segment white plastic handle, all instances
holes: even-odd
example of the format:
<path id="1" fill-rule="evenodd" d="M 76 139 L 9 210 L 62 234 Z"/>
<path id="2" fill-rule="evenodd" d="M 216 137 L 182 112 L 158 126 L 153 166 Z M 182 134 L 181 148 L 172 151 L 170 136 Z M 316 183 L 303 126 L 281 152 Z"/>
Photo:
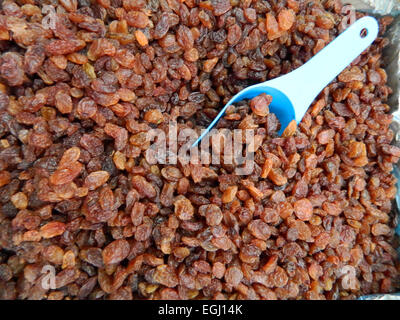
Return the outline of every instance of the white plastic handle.
<path id="1" fill-rule="evenodd" d="M 341 72 L 369 46 L 374 41 L 377 36 L 379 28 L 377 21 L 372 17 L 367 16 L 358 20 L 354 23 L 306 63 L 302 66 L 290 73 L 281 77 L 268 81 L 268 85 L 280 90 L 285 93 L 293 104 L 295 111 L 296 122 L 300 122 L 312 102 L 319 93 Z"/>

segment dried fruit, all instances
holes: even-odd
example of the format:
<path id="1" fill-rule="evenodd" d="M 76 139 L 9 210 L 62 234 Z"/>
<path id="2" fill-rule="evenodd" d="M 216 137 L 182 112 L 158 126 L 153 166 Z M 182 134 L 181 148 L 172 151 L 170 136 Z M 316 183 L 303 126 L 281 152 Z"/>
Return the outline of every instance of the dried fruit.
<path id="1" fill-rule="evenodd" d="M 89 174 L 85 179 L 84 186 L 88 188 L 90 190 L 94 190 L 105 184 L 109 178 L 110 174 L 106 171 L 97 171 Z"/>
<path id="2" fill-rule="evenodd" d="M 190 201 L 186 198 L 182 196 L 182 197 L 178 199 L 174 202 L 175 212 L 175 213 L 179 219 L 183 220 L 187 220 L 191 219 L 194 213 L 194 209 L 193 206 Z"/>
<path id="3" fill-rule="evenodd" d="M 27 196 L 23 193 L 22 192 L 18 192 L 11 197 L 11 201 L 16 208 L 19 209 L 26 209 L 28 204 L 28 200 Z"/>
<path id="4" fill-rule="evenodd" d="M 135 36 L 138 43 L 143 47 L 147 46 L 148 44 L 148 40 L 145 34 L 140 30 L 136 30 L 135 32 Z"/>
<path id="5" fill-rule="evenodd" d="M 284 75 L 300 67 L 342 31 L 341 1 L 162 0 L 63 0 L 57 1 L 3 0 L 0 12 L 0 223 L 0 299 L 92 299 L 354 299 L 363 294 L 394 292 L 399 274 L 394 236 L 395 221 L 391 206 L 397 192 L 395 178 L 391 173 L 400 156 L 400 148 L 392 144 L 395 134 L 389 127 L 393 118 L 389 112 L 388 97 L 391 93 L 381 58 L 388 39 L 380 37 L 320 93 L 301 122 L 292 121 L 284 129 L 274 111 L 272 97 L 265 94 L 231 105 L 215 128 L 225 129 L 228 136 L 237 129 L 253 130 L 254 139 L 248 143 L 240 133 L 236 136 L 240 150 L 230 150 L 238 158 L 232 159 L 222 131 L 209 140 L 213 162 L 188 163 L 181 157 L 174 159 L 174 129 L 178 136 L 178 149 L 191 143 L 182 137 L 188 128 L 200 133 L 230 98 L 245 87 Z M 42 286 L 41 267 L 49 265 L 56 267 L 56 290 L 45 291 Z M 379 24 L 382 36 L 393 19 L 383 16 Z M 155 152 L 156 161 L 145 156 L 148 150 Z M 156 129 L 157 135 L 150 141 L 148 131 Z M 162 143 L 154 151 L 151 146 L 156 141 Z M 54 10 L 49 14 L 45 6 L 50 4 Z M 244 156 L 254 155 L 254 162 Z"/>
<path id="6" fill-rule="evenodd" d="M 64 223 L 60 222 L 49 222 L 41 227 L 40 230 L 40 235 L 44 238 L 46 239 L 55 237 L 61 235 L 65 232 L 66 228 L 66 226 Z"/>
<path id="7" fill-rule="evenodd" d="M 311 202 L 307 199 L 299 199 L 301 200 L 297 200 L 294 204 L 294 212 L 295 214 L 300 220 L 307 221 L 311 219 L 313 212 L 313 207 Z"/>
<path id="8" fill-rule="evenodd" d="M 279 29 L 282 30 L 286 31 L 290 29 L 292 26 L 295 20 L 295 12 L 291 9 L 283 9 L 279 12 L 278 17 L 278 21 Z"/>
<path id="9" fill-rule="evenodd" d="M 268 115 L 269 113 L 269 109 L 268 107 L 272 101 L 272 97 L 271 96 L 266 94 L 262 94 L 254 98 L 250 101 L 250 106 L 252 110 L 256 115 L 261 116 L 263 117 Z"/>
<path id="10" fill-rule="evenodd" d="M 224 276 L 227 283 L 233 286 L 238 286 L 241 281 L 242 281 L 243 277 L 243 272 L 238 267 L 234 266 L 226 269 L 225 276 Z"/>
<path id="11" fill-rule="evenodd" d="M 224 192 L 221 198 L 222 202 L 224 203 L 228 203 L 232 202 L 235 198 L 236 194 L 238 190 L 238 187 L 236 186 L 229 186 Z"/>
<path id="12" fill-rule="evenodd" d="M 128 242 L 127 241 L 123 239 L 119 239 L 112 242 L 105 247 L 102 253 L 103 259 L 105 265 L 114 264 L 119 262 L 125 259 L 128 255 L 130 250 L 130 246 Z"/>

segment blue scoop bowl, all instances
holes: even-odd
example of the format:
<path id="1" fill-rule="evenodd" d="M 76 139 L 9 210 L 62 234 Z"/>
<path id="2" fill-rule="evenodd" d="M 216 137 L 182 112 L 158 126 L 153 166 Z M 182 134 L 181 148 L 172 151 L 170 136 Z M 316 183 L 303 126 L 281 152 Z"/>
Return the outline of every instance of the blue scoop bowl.
<path id="1" fill-rule="evenodd" d="M 272 102 L 269 107 L 271 112 L 275 114 L 281 123 L 280 135 L 291 121 L 295 119 L 298 124 L 300 122 L 311 104 L 318 94 L 342 71 L 370 45 L 377 38 L 379 27 L 377 21 L 372 17 L 367 16 L 358 20 L 349 27 L 306 63 L 292 72 L 274 79 L 248 87 L 236 94 L 224 107 L 208 127 L 192 145 L 193 148 L 204 138 L 224 114 L 227 108 L 231 105 L 244 99 L 250 99 L 263 93 L 265 93 L 272 96 Z"/>

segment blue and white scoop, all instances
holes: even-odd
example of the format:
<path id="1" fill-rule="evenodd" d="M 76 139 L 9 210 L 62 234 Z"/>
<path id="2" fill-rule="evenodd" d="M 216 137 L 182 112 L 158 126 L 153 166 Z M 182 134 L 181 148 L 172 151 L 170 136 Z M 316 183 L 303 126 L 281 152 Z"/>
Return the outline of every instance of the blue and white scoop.
<path id="1" fill-rule="evenodd" d="M 248 87 L 236 94 L 224 107 L 208 127 L 194 143 L 191 147 L 195 147 L 207 134 L 224 114 L 227 108 L 231 105 L 244 99 L 250 99 L 263 93 L 271 95 L 273 99 L 269 107 L 271 112 L 275 114 L 281 123 L 280 136 L 289 123 L 294 119 L 299 123 L 302 119 L 311 104 L 318 94 L 342 71 L 368 47 L 376 38 L 378 34 L 379 27 L 375 18 L 367 16 L 358 20 L 349 27 L 306 63 L 292 72 L 274 79 Z"/>

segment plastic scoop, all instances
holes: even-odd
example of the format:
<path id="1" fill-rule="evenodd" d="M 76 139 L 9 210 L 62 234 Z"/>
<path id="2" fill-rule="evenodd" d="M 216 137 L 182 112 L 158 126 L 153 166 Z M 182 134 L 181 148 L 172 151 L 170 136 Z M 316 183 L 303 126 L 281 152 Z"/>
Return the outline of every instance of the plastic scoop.
<path id="1" fill-rule="evenodd" d="M 272 96 L 272 101 L 269 107 L 270 111 L 276 115 L 282 125 L 279 134 L 280 136 L 288 124 L 294 119 L 299 123 L 315 98 L 324 88 L 374 41 L 377 36 L 379 27 L 377 21 L 372 17 L 367 16 L 358 20 L 349 27 L 306 63 L 292 72 L 274 79 L 251 86 L 244 89 L 234 96 L 224 107 L 208 127 L 194 143 L 192 147 L 196 146 L 207 134 L 224 114 L 227 108 L 231 105 L 244 99 L 250 99 L 263 93 L 265 93 Z"/>

